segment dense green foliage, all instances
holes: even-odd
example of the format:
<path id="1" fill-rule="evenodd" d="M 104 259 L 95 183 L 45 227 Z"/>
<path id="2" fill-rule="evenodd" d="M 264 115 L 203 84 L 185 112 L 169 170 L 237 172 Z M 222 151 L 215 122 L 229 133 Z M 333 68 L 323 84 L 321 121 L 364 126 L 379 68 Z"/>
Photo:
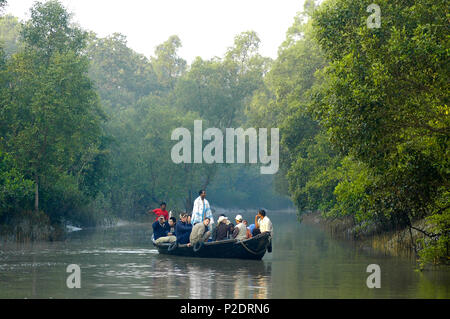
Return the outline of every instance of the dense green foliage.
<path id="1" fill-rule="evenodd" d="M 378 3 L 382 9 L 382 27 L 370 29 L 366 25 L 368 1 L 330 0 L 315 8 L 312 0 L 306 3 L 305 12 L 298 16 L 279 52 L 279 56 L 265 79 L 266 86 L 255 95 L 249 111 L 252 122 L 282 127 L 282 166 L 289 184 L 289 192 L 300 213 L 318 209 L 327 218 L 351 217 L 354 221 L 356 234 L 373 230 L 382 231 L 412 227 L 416 220 L 428 218 L 430 226 L 429 232 L 421 230 L 430 240 L 422 241 L 421 261 L 448 261 L 449 229 L 449 146 L 450 124 L 448 104 L 448 33 L 447 6 L 444 1 L 383 1 Z"/>
<path id="2" fill-rule="evenodd" d="M 29 210 L 45 212 L 53 223 L 68 222 L 83 225 L 100 223 L 107 217 L 134 218 L 165 201 L 169 203 L 169 209 L 190 210 L 195 195 L 200 188 L 212 187 L 211 200 L 218 199 L 218 205 L 254 207 L 262 206 L 285 207 L 289 205 L 285 198 L 275 194 L 266 179 L 256 176 L 252 167 L 222 168 L 217 178 L 218 165 L 196 164 L 175 164 L 170 160 L 171 132 L 178 127 L 192 128 L 194 120 L 202 119 L 206 125 L 224 129 L 233 125 L 245 125 L 243 109 L 255 90 L 262 85 L 262 78 L 270 61 L 258 54 L 259 39 L 254 32 L 245 32 L 237 36 L 234 44 L 222 59 L 203 60 L 199 58 L 190 65 L 177 54 L 182 42 L 177 36 L 172 36 L 156 48 L 154 57 L 147 58 L 129 48 L 125 36 L 116 33 L 103 39 L 82 30 L 71 22 L 71 15 L 57 0 L 34 3 L 29 21 L 19 22 L 15 17 L 7 16 L 0 18 L 0 36 L 3 48 L 0 67 L 2 85 L 0 123 L 1 178 L 2 184 L 0 215 L 4 215 L 3 221 Z"/>
<path id="3" fill-rule="evenodd" d="M 444 0 L 394 1 L 380 0 L 381 28 L 367 28 L 369 0 L 328 0 L 318 5 L 308 0 L 290 27 L 274 61 L 259 55 L 259 36 L 252 30 L 239 34 L 224 56 L 205 60 L 198 57 L 190 65 L 178 54 L 182 42 L 175 34 L 157 47 L 154 56 L 148 58 L 131 50 L 122 34 L 100 38 L 73 25 L 70 15 L 58 1 L 36 2 L 31 11 L 31 18 L 23 23 L 10 16 L 1 17 L 0 94 L 0 222 L 24 210 L 43 210 L 53 223 L 67 220 L 82 224 L 94 224 L 108 216 L 133 218 L 164 200 L 173 209 L 190 210 L 197 189 L 206 188 L 214 206 L 283 208 L 289 206 L 288 195 L 301 214 L 308 211 L 321 211 L 324 217 L 331 219 L 346 217 L 353 221 L 355 235 L 409 228 L 422 232 L 426 237 L 417 245 L 422 263 L 448 261 L 449 229 L 449 146 L 450 124 L 448 102 L 448 6 Z M 196 119 L 203 120 L 204 127 L 279 127 L 281 136 L 279 174 L 263 177 L 253 165 L 202 164 L 175 164 L 170 160 L 171 132 L 178 127 L 192 128 Z M 427 229 L 417 229 L 413 223 L 425 219 L 428 224 Z"/>
<path id="4" fill-rule="evenodd" d="M 190 210 L 197 189 L 211 187 L 210 197 L 212 201 L 218 200 L 218 205 L 254 207 L 262 205 L 273 205 L 277 207 L 287 207 L 288 203 L 273 192 L 264 179 L 254 178 L 250 167 L 239 168 L 239 173 L 233 168 L 224 169 L 216 178 L 218 164 L 174 164 L 170 159 L 171 147 L 175 144 L 169 139 L 174 128 L 183 127 L 192 130 L 194 120 L 202 118 L 205 127 L 217 127 L 221 129 L 235 125 L 244 125 L 242 120 L 245 101 L 251 98 L 253 91 L 262 84 L 262 78 L 268 59 L 262 57 L 256 52 L 260 41 L 253 32 L 246 32 L 236 37 L 235 43 L 222 59 L 217 58 L 207 61 L 197 58 L 190 66 L 176 53 L 182 44 L 177 36 L 172 36 L 156 48 L 154 57 L 149 59 L 128 49 L 124 35 L 116 34 L 100 40 L 92 34 L 87 53 L 91 59 L 90 75 L 95 83 L 108 119 L 106 130 L 111 138 L 111 163 L 104 194 L 116 216 L 129 217 L 142 212 L 164 200 L 171 209 Z M 266 188 L 265 197 L 253 197 L 257 190 L 245 186 L 256 181 L 256 188 Z M 234 187 L 236 178 L 241 178 L 244 188 L 238 189 Z M 246 201 L 230 201 L 235 195 L 244 197 Z"/>
<path id="5" fill-rule="evenodd" d="M 348 172 L 343 176 L 353 182 L 339 185 L 335 191 L 339 201 L 344 203 L 339 212 L 344 214 L 349 201 L 358 205 L 352 209 L 359 218 L 398 227 L 411 226 L 413 221 L 429 216 L 430 221 L 435 221 L 439 245 L 447 245 L 436 257 L 448 258 L 448 219 L 444 217 L 450 208 L 449 187 L 449 148 L 450 120 L 448 112 L 448 32 L 447 5 L 445 1 L 401 1 L 397 2 L 381 1 L 383 26 L 378 29 L 368 29 L 364 20 L 367 3 L 351 1 L 330 1 L 323 4 L 314 15 L 315 35 L 330 64 L 324 71 L 324 84 L 315 96 L 315 114 L 321 125 L 329 134 L 330 140 L 342 156 L 350 156 L 364 166 L 342 166 Z M 330 27 L 335 20 L 341 23 L 342 27 Z M 359 171 L 353 172 L 356 167 Z"/>
<path id="6" fill-rule="evenodd" d="M 83 54 L 86 44 L 86 33 L 70 25 L 68 14 L 58 2 L 49 2 L 44 4 L 37 2 L 31 11 L 31 19 L 20 28 L 20 37 L 23 44 L 22 49 L 12 55 L 5 61 L 3 82 L 1 124 L 2 132 L 1 149 L 12 158 L 25 178 L 34 182 L 34 210 L 44 209 L 54 220 L 66 215 L 89 196 L 95 196 L 98 191 L 92 174 L 97 174 L 90 168 L 98 161 L 101 150 L 102 129 L 101 124 L 103 114 L 99 106 L 99 100 L 87 73 L 89 66 L 89 61 Z"/>

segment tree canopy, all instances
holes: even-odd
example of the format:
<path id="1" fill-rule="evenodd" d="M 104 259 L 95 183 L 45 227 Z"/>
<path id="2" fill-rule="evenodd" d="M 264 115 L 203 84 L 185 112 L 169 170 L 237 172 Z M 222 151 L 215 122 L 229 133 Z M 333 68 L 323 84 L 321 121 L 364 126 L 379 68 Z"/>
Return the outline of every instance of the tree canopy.
<path id="1" fill-rule="evenodd" d="M 261 40 L 256 32 L 250 30 L 237 34 L 223 56 L 206 59 L 198 57 L 190 64 L 179 55 L 182 40 L 174 34 L 155 48 L 154 55 L 147 57 L 130 49 L 125 36 L 119 33 L 101 37 L 74 24 L 71 13 L 58 1 L 34 2 L 27 22 L 8 15 L 0 17 L 0 224 L 25 211 L 39 211 L 53 223 L 97 224 L 106 218 L 132 219 L 165 200 L 171 209 L 190 211 L 198 189 L 208 188 L 208 195 L 217 205 L 282 208 L 295 204 L 301 217 L 305 212 L 318 211 L 327 219 L 346 218 L 352 220 L 355 237 L 372 230 L 379 232 L 413 228 L 426 235 L 419 245 L 421 262 L 447 262 L 450 226 L 449 147 L 450 126 L 449 111 L 448 6 L 444 0 L 394 1 L 380 0 L 377 4 L 381 9 L 380 25 L 368 26 L 370 0 L 347 0 L 305 1 L 304 10 L 297 14 L 274 60 L 260 54 Z M 280 171 L 274 176 L 261 176 L 252 164 L 177 163 L 171 162 L 171 131 L 181 127 L 192 130 L 195 119 L 223 131 L 227 128 L 280 128 Z M 426 220 L 428 229 L 417 229 L 413 223 Z M 7 1 L 0 0 L 0 11 Z"/>

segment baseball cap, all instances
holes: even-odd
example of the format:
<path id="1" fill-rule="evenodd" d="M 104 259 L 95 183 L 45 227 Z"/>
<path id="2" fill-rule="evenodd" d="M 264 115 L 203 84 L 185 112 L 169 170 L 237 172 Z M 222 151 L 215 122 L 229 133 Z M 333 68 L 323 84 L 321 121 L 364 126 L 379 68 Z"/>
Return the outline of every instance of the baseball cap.
<path id="1" fill-rule="evenodd" d="M 243 217 L 239 214 L 237 216 L 236 214 L 235 220 L 242 221 Z"/>

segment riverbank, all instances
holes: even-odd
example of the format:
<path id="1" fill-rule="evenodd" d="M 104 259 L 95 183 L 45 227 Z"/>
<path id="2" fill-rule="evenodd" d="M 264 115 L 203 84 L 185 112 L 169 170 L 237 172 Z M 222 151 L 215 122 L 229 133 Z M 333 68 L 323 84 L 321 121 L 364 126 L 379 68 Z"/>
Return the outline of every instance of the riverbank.
<path id="1" fill-rule="evenodd" d="M 52 241 L 64 241 L 69 233 L 83 229 L 87 227 L 104 227 L 115 226 L 125 222 L 113 217 L 105 217 L 101 219 L 96 219 L 94 224 L 82 224 L 81 223 L 63 219 L 56 222 L 52 222 L 48 215 L 41 211 L 37 213 L 33 211 L 23 211 L 19 213 L 17 212 L 3 219 L 0 225 L 0 242 L 29 242 Z"/>
<path id="2" fill-rule="evenodd" d="M 354 241 L 355 245 L 361 248 L 371 248 L 391 256 L 399 256 L 417 259 L 421 247 L 420 240 L 429 240 L 424 233 L 418 230 L 409 227 L 404 229 L 386 231 L 382 231 L 374 227 L 370 227 L 364 228 L 354 222 L 352 218 L 348 217 L 330 220 L 323 217 L 320 212 L 312 212 L 302 215 L 302 223 L 314 225 L 323 229 L 335 239 L 341 239 Z M 422 230 L 426 232 L 430 227 L 423 219 L 413 223 L 412 227 Z"/>
<path id="3" fill-rule="evenodd" d="M 0 227 L 0 240 L 3 242 L 21 242 L 44 241 L 62 240 L 65 236 L 64 227 L 61 225 L 51 223 L 49 218 L 45 213 L 41 212 L 24 211 L 4 218 Z"/>

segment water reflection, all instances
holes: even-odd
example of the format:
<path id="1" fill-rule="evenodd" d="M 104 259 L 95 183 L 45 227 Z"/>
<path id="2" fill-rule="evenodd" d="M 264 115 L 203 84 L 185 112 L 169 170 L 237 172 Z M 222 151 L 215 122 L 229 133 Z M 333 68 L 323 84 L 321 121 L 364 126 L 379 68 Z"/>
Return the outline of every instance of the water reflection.
<path id="1" fill-rule="evenodd" d="M 334 240 L 317 228 L 298 224 L 294 215 L 270 215 L 277 231 L 273 241 L 273 253 L 265 255 L 262 261 L 222 259 L 203 259 L 161 255 L 150 245 L 151 225 L 131 225 L 124 227 L 85 230 L 74 233 L 65 242 L 39 243 L 21 245 L 0 243 L 0 298 L 220 298 L 252 299 L 269 298 L 448 298 L 450 294 L 450 273 L 447 268 L 442 270 L 420 273 L 414 271 L 415 261 L 403 258 L 386 256 L 370 250 L 359 250 L 349 243 Z M 366 266 L 372 263 L 380 264 L 382 273 L 382 289 L 368 289 L 365 283 L 367 277 Z M 70 264 L 77 264 L 81 267 L 82 289 L 68 289 L 66 285 L 66 267 Z M 251 220 L 251 215 L 243 217 Z"/>
<path id="2" fill-rule="evenodd" d="M 164 295 L 170 298 L 180 297 L 185 298 L 201 299 L 206 298 L 268 298 L 271 284 L 271 267 L 270 262 L 257 261 L 203 259 L 186 258 L 173 256 L 166 256 L 162 255 L 152 259 L 151 268 L 156 270 L 160 269 L 157 276 L 153 276 L 152 286 L 159 288 L 158 295 Z"/>

